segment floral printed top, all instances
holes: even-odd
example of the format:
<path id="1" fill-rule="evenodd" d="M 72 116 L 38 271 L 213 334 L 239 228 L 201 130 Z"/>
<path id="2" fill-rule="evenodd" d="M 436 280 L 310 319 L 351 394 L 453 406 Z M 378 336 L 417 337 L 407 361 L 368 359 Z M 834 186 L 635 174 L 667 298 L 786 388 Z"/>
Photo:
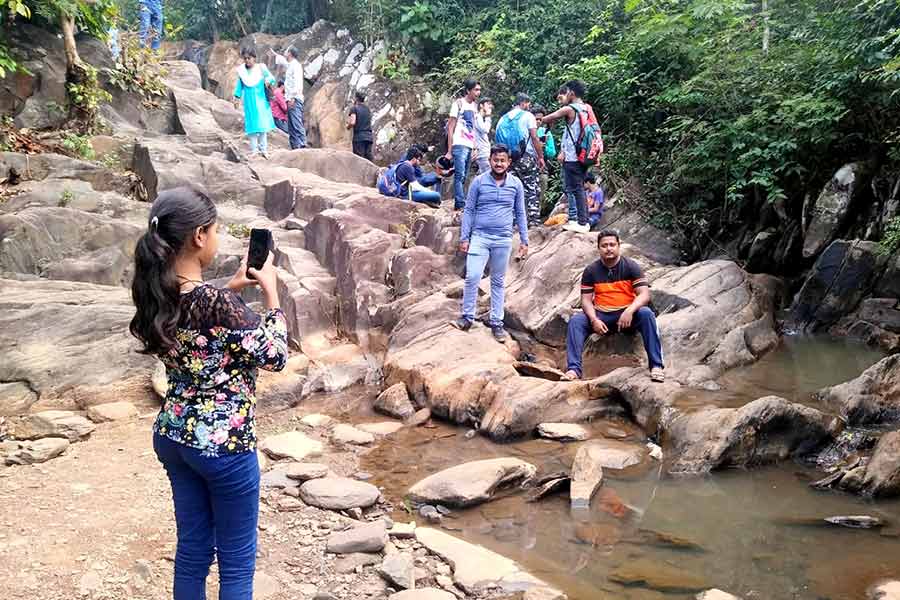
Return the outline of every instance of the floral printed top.
<path id="1" fill-rule="evenodd" d="M 164 404 L 154 424 L 155 432 L 172 440 L 200 450 L 207 456 L 217 456 L 254 450 L 256 446 L 254 416 L 257 367 L 278 372 L 284 368 L 287 358 L 287 327 L 284 314 L 280 309 L 270 310 L 262 317 L 252 311 L 235 292 L 205 284 L 181 295 L 181 315 L 176 336 L 177 346 L 159 358 L 166 366 L 168 389 Z"/>

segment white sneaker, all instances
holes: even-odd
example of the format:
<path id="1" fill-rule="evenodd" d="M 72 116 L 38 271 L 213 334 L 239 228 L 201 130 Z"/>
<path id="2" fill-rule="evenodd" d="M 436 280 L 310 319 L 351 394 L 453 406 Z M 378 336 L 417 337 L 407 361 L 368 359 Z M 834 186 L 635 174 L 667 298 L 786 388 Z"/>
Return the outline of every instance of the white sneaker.
<path id="1" fill-rule="evenodd" d="M 564 225 L 563 228 L 568 231 L 579 233 L 590 233 L 590 226 L 586 224 L 580 225 L 576 222 L 569 222 Z"/>

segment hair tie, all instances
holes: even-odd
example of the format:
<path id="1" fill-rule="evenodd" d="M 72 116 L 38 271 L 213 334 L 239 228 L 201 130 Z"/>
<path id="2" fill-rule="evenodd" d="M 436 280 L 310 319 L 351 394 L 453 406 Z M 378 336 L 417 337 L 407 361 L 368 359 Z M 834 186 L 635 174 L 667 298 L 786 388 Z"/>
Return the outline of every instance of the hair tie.
<path id="1" fill-rule="evenodd" d="M 150 224 L 150 228 L 154 231 L 158 229 L 159 220 L 159 216 L 155 216 L 151 219 Z"/>

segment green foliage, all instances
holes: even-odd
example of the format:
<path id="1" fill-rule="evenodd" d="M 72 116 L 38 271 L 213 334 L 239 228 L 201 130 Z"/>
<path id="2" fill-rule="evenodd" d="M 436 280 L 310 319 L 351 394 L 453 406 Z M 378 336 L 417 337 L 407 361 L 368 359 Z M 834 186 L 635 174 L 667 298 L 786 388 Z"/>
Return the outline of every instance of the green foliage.
<path id="1" fill-rule="evenodd" d="M 411 77 L 410 57 L 402 51 L 396 51 L 386 50 L 376 55 L 374 67 L 378 74 L 388 79 L 396 81 L 408 81 Z"/>
<path id="2" fill-rule="evenodd" d="M 152 106 L 156 104 L 156 99 L 164 96 L 167 90 L 164 80 L 166 72 L 161 64 L 159 54 L 148 48 L 141 48 L 138 36 L 131 33 L 122 33 L 120 37 L 120 53 L 114 69 L 106 69 L 109 82 L 124 91 L 131 92 L 141 96 L 145 105 Z"/>
<path id="3" fill-rule="evenodd" d="M 232 236 L 240 239 L 249 238 L 250 234 L 250 229 L 247 225 L 243 224 L 235 223 L 227 223 L 226 226 L 226 230 L 228 234 Z"/>
<path id="4" fill-rule="evenodd" d="M 882 254 L 891 255 L 900 251 L 900 215 L 889 221 L 885 226 L 885 230 L 879 245 L 879 250 Z"/>
<path id="5" fill-rule="evenodd" d="M 71 132 L 67 132 L 63 137 L 61 144 L 65 150 L 73 156 L 87 160 L 93 160 L 95 157 L 95 153 L 92 145 L 91 145 L 89 136 L 81 135 Z"/>
<path id="6" fill-rule="evenodd" d="M 65 207 L 71 204 L 74 199 L 74 195 L 72 191 L 68 189 L 64 189 L 61 193 L 58 202 L 58 207 Z"/>
<path id="7" fill-rule="evenodd" d="M 96 131 L 99 127 L 99 104 L 111 101 L 111 95 L 101 87 L 98 81 L 98 74 L 97 69 L 90 65 L 81 65 L 81 78 L 77 83 L 73 82 L 68 83 L 66 87 L 71 105 L 75 108 L 85 130 L 90 133 Z"/>

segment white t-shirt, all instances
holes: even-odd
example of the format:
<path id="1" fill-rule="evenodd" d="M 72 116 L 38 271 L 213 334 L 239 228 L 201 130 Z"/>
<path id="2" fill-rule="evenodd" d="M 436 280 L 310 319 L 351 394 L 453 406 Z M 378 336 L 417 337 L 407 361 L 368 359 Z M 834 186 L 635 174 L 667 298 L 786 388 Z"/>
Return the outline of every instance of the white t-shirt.
<path id="1" fill-rule="evenodd" d="M 450 118 L 457 117 L 457 122 L 453 133 L 452 146 L 462 146 L 470 148 L 474 148 L 476 143 L 475 120 L 477 113 L 477 105 L 473 102 L 468 102 L 465 98 L 461 98 L 454 101 L 451 107 L 450 114 Z"/>
<path id="2" fill-rule="evenodd" d="M 518 125 L 520 134 L 526 141 L 525 152 L 536 157 L 536 151 L 530 137 L 530 129 L 537 129 L 537 123 L 535 115 L 529 111 L 523 111 L 518 106 L 508 112 L 509 118 L 514 120 L 520 113 L 525 112 L 522 116 L 518 117 Z"/>
<path id="3" fill-rule="evenodd" d="M 492 118 L 489 116 L 483 116 L 478 114 L 475 121 L 476 141 L 476 147 L 480 158 L 488 158 L 490 151 L 491 143 L 489 135 L 491 127 Z"/>

